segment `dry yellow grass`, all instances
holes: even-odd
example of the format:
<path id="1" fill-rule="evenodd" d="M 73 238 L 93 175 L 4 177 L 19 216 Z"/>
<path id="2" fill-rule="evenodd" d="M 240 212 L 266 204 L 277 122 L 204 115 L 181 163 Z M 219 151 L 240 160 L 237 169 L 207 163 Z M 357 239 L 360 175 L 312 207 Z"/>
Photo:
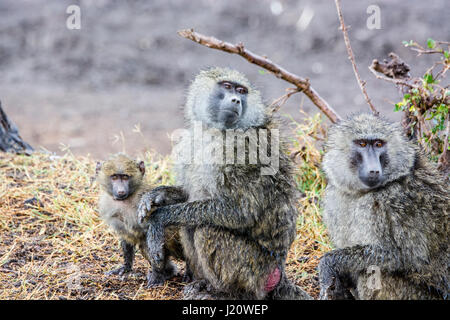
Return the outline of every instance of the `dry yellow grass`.
<path id="1" fill-rule="evenodd" d="M 102 221 L 98 219 L 97 203 L 98 187 L 94 180 L 95 161 L 87 157 L 74 157 L 69 151 L 64 157 L 57 157 L 42 153 L 36 153 L 30 157 L 0 153 L 0 299 L 180 299 L 183 285 L 178 278 L 168 282 L 161 288 L 145 289 L 145 275 L 149 266 L 138 253 L 134 268 L 138 274 L 123 281 L 117 277 L 108 277 L 103 274 L 122 262 L 118 241 Z M 329 247 L 324 228 L 321 222 L 318 204 L 325 184 L 318 167 L 322 153 L 315 147 L 315 137 L 320 137 L 322 132 L 319 115 L 296 126 L 297 135 L 293 142 L 293 153 L 298 169 L 296 177 L 299 188 L 304 194 L 299 202 L 298 235 L 290 251 L 287 263 L 288 276 L 316 298 L 318 292 L 316 274 L 318 259 Z M 154 184 L 168 184 L 173 183 L 170 173 L 170 163 L 167 159 L 148 153 L 143 157 L 146 162 L 148 180 Z"/>

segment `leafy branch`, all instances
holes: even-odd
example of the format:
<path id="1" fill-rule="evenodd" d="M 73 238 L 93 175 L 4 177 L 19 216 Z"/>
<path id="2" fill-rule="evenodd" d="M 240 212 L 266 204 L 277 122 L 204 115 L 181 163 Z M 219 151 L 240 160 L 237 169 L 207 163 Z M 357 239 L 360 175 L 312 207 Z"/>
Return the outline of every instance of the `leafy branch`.
<path id="1" fill-rule="evenodd" d="M 416 138 L 430 155 L 433 160 L 437 161 L 440 169 L 446 173 L 450 171 L 450 161 L 449 132 L 450 128 L 449 117 L 450 93 L 449 86 L 442 87 L 441 83 L 450 67 L 449 42 L 437 41 L 429 38 L 426 47 L 412 41 L 402 41 L 405 46 L 410 48 L 420 56 L 426 54 L 437 54 L 439 58 L 425 73 L 422 77 L 411 77 L 409 73 L 410 69 L 408 65 L 401 60 L 398 55 L 392 53 L 388 56 L 392 60 L 381 63 L 375 59 L 369 68 L 377 78 L 396 84 L 402 93 L 402 101 L 395 104 L 394 111 L 403 112 L 403 125 L 408 135 Z"/>

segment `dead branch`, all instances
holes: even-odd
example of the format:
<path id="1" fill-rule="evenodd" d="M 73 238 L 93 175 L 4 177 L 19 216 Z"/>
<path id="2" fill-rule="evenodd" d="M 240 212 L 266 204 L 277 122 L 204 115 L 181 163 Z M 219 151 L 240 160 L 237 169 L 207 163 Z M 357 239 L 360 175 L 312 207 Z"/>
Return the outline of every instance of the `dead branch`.
<path id="1" fill-rule="evenodd" d="M 2 107 L 0 101 L 0 151 L 16 153 L 17 154 L 31 154 L 33 150 L 31 146 L 24 141 L 23 141 L 18 132 L 17 128 L 8 118 Z"/>
<path id="2" fill-rule="evenodd" d="M 287 93 L 273 101 L 269 107 L 270 108 L 272 113 L 276 112 L 284 105 L 291 95 L 296 94 L 294 93 L 300 92 L 300 89 L 296 88 L 288 88 L 286 89 Z"/>
<path id="3" fill-rule="evenodd" d="M 375 115 L 379 115 L 379 113 L 373 105 L 369 97 L 365 88 L 366 82 L 361 80 L 357 68 L 353 52 L 351 47 L 350 42 L 347 31 L 344 21 L 340 4 L 340 0 L 335 0 L 342 32 L 343 32 L 345 44 L 347 49 L 348 56 L 352 64 L 354 73 L 359 85 L 362 92 L 371 110 Z"/>
<path id="4" fill-rule="evenodd" d="M 404 86 L 411 88 L 418 88 L 418 86 L 410 82 L 411 77 L 409 73 L 410 67 L 396 54 L 391 52 L 388 56 L 392 59 L 389 62 L 385 59 L 383 63 L 381 63 L 375 59 L 372 62 L 371 66 L 369 66 L 369 70 L 374 74 L 376 78 L 393 83 L 397 85 Z"/>
<path id="5" fill-rule="evenodd" d="M 209 48 L 215 49 L 242 56 L 244 58 L 251 63 L 255 64 L 271 72 L 277 77 L 282 79 L 294 85 L 308 97 L 330 120 L 334 123 L 341 119 L 339 115 L 335 111 L 310 85 L 309 80 L 302 78 L 297 75 L 290 72 L 266 58 L 253 53 L 245 48 L 242 43 L 235 45 L 218 39 L 214 37 L 206 36 L 196 32 L 193 29 L 179 30 L 178 34 L 183 37 L 191 40 Z"/>
<path id="6" fill-rule="evenodd" d="M 410 73 L 409 75 L 410 67 L 396 54 L 392 52 L 388 55 L 391 60 L 389 61 L 385 59 L 384 63 L 380 63 L 376 60 L 373 60 L 372 65 L 374 70 L 383 74 L 387 77 L 397 79 L 402 79 L 406 80 L 410 78 Z"/>

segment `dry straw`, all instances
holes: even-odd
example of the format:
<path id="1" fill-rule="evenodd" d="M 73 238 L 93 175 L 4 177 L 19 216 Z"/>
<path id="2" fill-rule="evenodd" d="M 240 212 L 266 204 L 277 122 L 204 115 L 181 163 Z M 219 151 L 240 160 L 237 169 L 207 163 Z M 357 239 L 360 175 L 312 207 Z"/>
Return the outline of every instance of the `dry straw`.
<path id="1" fill-rule="evenodd" d="M 180 276 L 160 287 L 153 289 L 145 289 L 145 275 L 149 267 L 140 254 L 136 255 L 135 274 L 123 280 L 116 276 L 108 277 L 103 274 L 120 264 L 122 260 L 117 239 L 98 217 L 97 204 L 98 188 L 94 179 L 95 161 L 87 157 L 75 157 L 69 152 L 61 158 L 42 153 L 36 153 L 31 156 L 22 156 L 0 153 L 0 299 L 181 299 L 183 286 Z M 319 257 L 330 249 L 320 217 L 319 202 L 325 183 L 319 168 L 321 153 L 315 144 L 323 138 L 324 131 L 319 116 L 307 119 L 303 124 L 295 124 L 296 135 L 293 144 L 292 156 L 297 165 L 296 179 L 302 194 L 299 201 L 298 235 L 289 253 L 287 264 L 288 277 L 316 297 L 318 292 L 316 272 Z M 153 184 L 171 184 L 170 160 L 148 152 L 144 157 L 147 169 L 146 177 Z M 180 270 L 184 263 L 179 263 Z"/>

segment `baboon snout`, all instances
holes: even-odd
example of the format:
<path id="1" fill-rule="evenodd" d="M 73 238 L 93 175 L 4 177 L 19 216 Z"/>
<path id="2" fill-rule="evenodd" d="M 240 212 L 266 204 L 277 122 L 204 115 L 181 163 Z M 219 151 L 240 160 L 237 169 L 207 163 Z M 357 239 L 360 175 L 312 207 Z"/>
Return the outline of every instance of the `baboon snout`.
<path id="1" fill-rule="evenodd" d="M 239 97 L 235 96 L 234 95 L 231 99 L 231 103 L 235 105 L 240 105 L 241 103 L 241 99 Z"/>
<path id="2" fill-rule="evenodd" d="M 128 197 L 128 189 L 122 184 L 117 184 L 113 190 L 114 191 L 113 193 L 116 200 L 122 200 Z"/>
<path id="3" fill-rule="evenodd" d="M 380 170 L 370 170 L 368 176 L 369 174 L 369 178 L 378 178 L 380 175 Z"/>

